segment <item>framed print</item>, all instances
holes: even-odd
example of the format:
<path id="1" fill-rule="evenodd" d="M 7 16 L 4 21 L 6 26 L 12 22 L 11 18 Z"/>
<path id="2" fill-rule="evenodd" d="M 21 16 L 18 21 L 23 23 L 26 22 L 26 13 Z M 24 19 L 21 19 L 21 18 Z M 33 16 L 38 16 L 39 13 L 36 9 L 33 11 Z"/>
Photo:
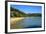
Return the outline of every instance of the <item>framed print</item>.
<path id="1" fill-rule="evenodd" d="M 5 3 L 5 30 L 6 34 L 8 32 L 12 33 L 11 32 L 19 33 L 24 32 L 34 32 L 45 31 L 45 3 L 39 2 L 30 2 L 18 1 L 8 1 L 6 2 Z"/>

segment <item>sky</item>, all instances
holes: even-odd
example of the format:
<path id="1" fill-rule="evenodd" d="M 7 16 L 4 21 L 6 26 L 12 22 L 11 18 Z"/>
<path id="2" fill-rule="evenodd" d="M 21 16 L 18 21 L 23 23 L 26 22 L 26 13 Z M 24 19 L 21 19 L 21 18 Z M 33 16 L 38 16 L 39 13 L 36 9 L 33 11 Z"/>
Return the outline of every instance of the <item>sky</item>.
<path id="1" fill-rule="evenodd" d="M 42 7 L 40 6 L 33 6 L 29 5 L 31 6 L 27 5 L 12 5 L 10 6 L 16 9 L 20 9 L 19 10 L 25 13 L 42 13 Z"/>

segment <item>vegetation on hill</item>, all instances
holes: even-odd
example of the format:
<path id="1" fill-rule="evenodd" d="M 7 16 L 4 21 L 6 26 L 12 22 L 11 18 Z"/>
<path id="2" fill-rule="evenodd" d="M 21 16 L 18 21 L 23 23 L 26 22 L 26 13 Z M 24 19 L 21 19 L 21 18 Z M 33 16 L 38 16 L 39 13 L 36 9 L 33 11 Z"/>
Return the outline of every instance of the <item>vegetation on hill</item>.
<path id="1" fill-rule="evenodd" d="M 10 7 L 10 16 L 13 17 L 26 17 L 37 16 L 41 16 L 41 14 L 39 13 L 35 13 L 29 14 L 31 13 L 27 14 L 19 10 L 12 7 Z"/>

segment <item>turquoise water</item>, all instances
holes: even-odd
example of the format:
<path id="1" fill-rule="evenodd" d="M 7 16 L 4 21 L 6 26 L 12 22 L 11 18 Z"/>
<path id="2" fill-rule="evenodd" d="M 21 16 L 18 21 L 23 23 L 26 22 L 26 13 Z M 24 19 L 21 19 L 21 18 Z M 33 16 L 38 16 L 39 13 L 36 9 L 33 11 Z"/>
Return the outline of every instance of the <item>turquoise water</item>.
<path id="1" fill-rule="evenodd" d="M 42 23 L 42 21 L 41 17 L 25 17 L 25 18 L 17 23 L 16 24 L 16 28 L 40 28 Z"/>

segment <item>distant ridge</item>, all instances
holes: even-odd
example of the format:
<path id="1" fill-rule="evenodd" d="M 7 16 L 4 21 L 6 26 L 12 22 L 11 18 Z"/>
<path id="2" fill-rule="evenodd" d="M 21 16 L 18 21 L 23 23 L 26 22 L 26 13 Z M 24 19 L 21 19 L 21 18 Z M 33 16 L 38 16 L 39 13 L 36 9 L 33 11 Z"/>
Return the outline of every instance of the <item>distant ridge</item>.
<path id="1" fill-rule="evenodd" d="M 10 15 L 12 17 L 26 17 L 37 16 L 41 16 L 41 13 L 34 13 L 30 14 L 32 13 L 27 14 L 18 9 L 16 9 L 12 7 L 10 7 L 10 12 L 11 10 Z"/>

